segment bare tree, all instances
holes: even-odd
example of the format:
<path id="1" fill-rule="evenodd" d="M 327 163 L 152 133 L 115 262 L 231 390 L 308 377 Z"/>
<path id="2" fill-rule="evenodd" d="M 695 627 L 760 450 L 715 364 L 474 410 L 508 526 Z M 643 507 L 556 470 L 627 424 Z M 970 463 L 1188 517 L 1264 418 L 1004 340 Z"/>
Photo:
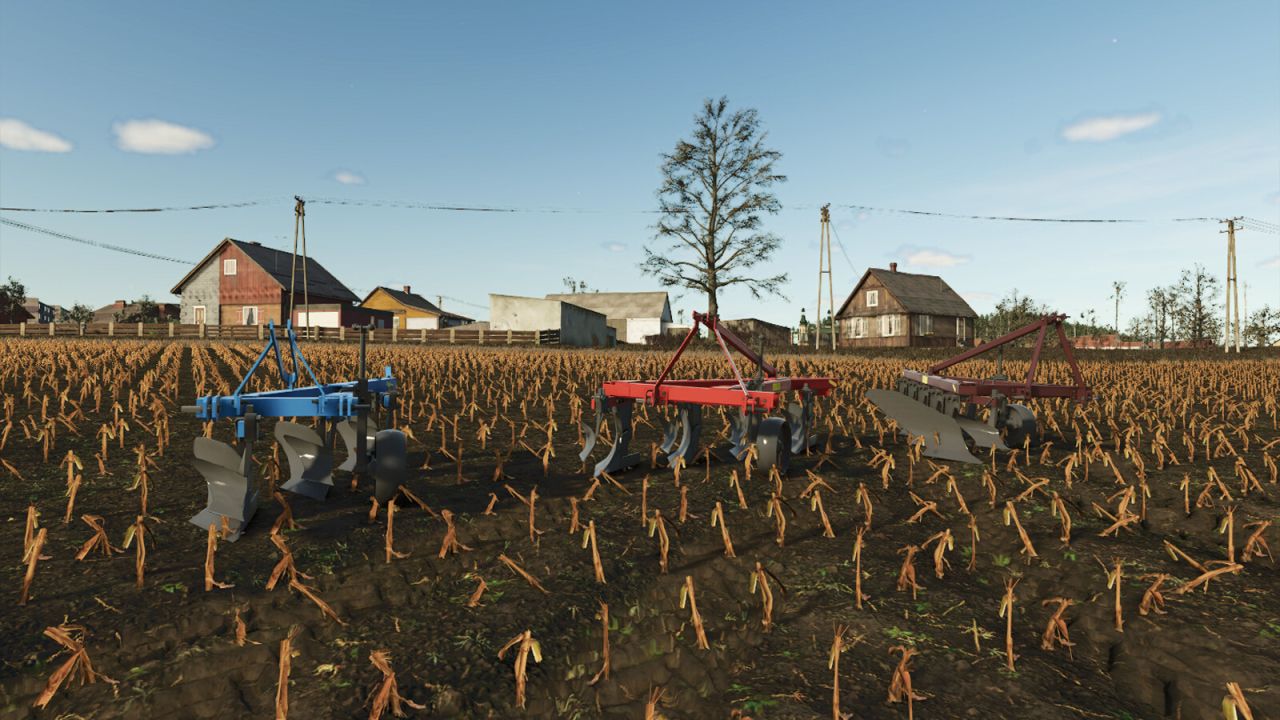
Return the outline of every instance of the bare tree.
<path id="1" fill-rule="evenodd" d="M 1159 344 L 1159 348 L 1164 348 L 1165 341 L 1173 338 L 1171 325 L 1175 306 L 1174 298 L 1175 294 L 1171 288 L 1156 287 L 1147 292 L 1147 297 L 1149 308 L 1149 327 L 1151 339 Z"/>
<path id="2" fill-rule="evenodd" d="M 1217 305 L 1214 301 L 1220 290 L 1220 281 L 1209 273 L 1203 265 L 1196 264 L 1193 269 L 1183 271 L 1177 287 L 1179 298 L 1176 314 L 1183 333 L 1189 341 L 1196 344 L 1215 342 L 1222 332 L 1222 320 L 1217 313 Z"/>
<path id="3" fill-rule="evenodd" d="M 1268 347 L 1272 345 L 1274 338 L 1280 338 L 1280 310 L 1273 309 L 1269 306 L 1264 306 L 1250 315 L 1244 333 L 1247 342 L 1251 342 L 1258 347 Z"/>
<path id="4" fill-rule="evenodd" d="M 1113 281 L 1113 287 L 1115 303 L 1115 317 L 1114 328 L 1116 333 L 1120 334 L 1119 317 L 1119 311 L 1120 301 L 1124 294 L 1127 283 L 1123 281 Z"/>
<path id="5" fill-rule="evenodd" d="M 663 286 L 688 288 L 706 293 L 708 314 L 718 315 L 718 290 L 739 284 L 758 298 L 765 294 L 781 295 L 780 288 L 787 280 L 787 274 L 765 275 L 752 269 L 767 262 L 782 243 L 779 237 L 763 230 L 763 215 L 777 213 L 782 206 L 769 189 L 787 178 L 773 169 L 782 154 L 763 145 L 768 134 L 762 131 L 756 109 L 730 110 L 727 98 L 705 100 L 701 113 L 696 116 L 692 139 L 678 141 L 672 153 L 662 155 L 663 181 L 658 193 L 661 214 L 655 239 L 666 246 L 653 251 L 646 246 L 642 271 L 658 277 Z"/>

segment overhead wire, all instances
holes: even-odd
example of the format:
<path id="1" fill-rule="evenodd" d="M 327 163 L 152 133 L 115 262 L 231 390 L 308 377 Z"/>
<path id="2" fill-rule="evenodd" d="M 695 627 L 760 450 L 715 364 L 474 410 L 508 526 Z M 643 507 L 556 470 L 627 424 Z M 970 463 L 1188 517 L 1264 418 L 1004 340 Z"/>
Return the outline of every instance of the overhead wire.
<path id="1" fill-rule="evenodd" d="M 833 206 L 861 211 L 972 220 L 1019 222 L 1086 224 L 1130 224 L 1160 222 L 1218 222 L 1220 218 L 1204 217 L 1153 218 L 1069 218 L 989 215 L 878 207 L 855 204 L 837 204 Z"/>
<path id="2" fill-rule="evenodd" d="M 0 207 L 0 211 L 39 213 L 105 214 L 146 213 L 229 209 L 259 206 L 278 201 L 280 197 L 272 197 L 238 202 L 222 203 L 213 203 L 184 206 L 167 206 L 123 208 L 51 208 L 11 207 Z"/>
<path id="3" fill-rule="evenodd" d="M 192 261 L 172 257 L 133 248 L 90 240 L 45 228 L 13 220 L 8 218 L 0 217 L 0 223 L 13 227 L 40 234 L 103 249 L 124 253 L 146 258 L 186 265 L 193 265 Z"/>

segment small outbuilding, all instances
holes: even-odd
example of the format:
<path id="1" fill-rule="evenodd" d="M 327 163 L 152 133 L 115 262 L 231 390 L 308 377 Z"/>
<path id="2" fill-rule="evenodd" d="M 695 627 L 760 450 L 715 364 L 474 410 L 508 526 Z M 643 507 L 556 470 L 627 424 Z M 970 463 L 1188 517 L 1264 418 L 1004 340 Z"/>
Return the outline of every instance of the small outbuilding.
<path id="1" fill-rule="evenodd" d="M 646 292 L 591 292 L 556 294 L 548 294 L 545 299 L 568 302 L 604 315 L 609 326 L 615 329 L 618 341 L 642 345 L 647 337 L 664 335 L 667 327 L 673 322 L 668 295 L 665 291 Z"/>
<path id="2" fill-rule="evenodd" d="M 490 310 L 489 329 L 493 331 L 531 331 L 554 330 L 559 332 L 559 343 L 564 346 L 589 347 L 613 347 L 616 343 L 615 330 L 607 324 L 605 315 L 563 300 L 494 294 L 490 294 Z"/>

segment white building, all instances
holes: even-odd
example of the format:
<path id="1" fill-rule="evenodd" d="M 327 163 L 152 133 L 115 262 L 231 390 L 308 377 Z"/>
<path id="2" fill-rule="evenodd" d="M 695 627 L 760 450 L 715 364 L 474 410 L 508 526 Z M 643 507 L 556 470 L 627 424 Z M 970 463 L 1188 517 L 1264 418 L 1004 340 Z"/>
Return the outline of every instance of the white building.
<path id="1" fill-rule="evenodd" d="M 667 327 L 673 322 L 667 291 L 650 292 L 591 292 L 564 294 L 547 294 L 546 299 L 569 302 L 604 315 L 609 326 L 615 328 L 619 342 L 643 344 L 646 337 L 665 334 Z"/>

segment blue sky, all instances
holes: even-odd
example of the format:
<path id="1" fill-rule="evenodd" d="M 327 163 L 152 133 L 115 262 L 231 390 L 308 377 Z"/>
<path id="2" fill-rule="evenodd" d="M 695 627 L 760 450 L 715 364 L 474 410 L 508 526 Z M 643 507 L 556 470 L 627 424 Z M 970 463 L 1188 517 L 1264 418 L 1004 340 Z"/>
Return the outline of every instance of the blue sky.
<path id="1" fill-rule="evenodd" d="M 278 198 L 271 204 L 241 209 L 138 215 L 3 214 L 76 236 L 197 260 L 225 235 L 284 247 L 292 243 L 292 196 L 584 210 L 570 213 L 487 214 L 314 204 L 308 209 L 308 249 L 358 294 L 386 284 L 485 305 L 488 292 L 537 295 L 561 291 L 565 275 L 606 291 L 656 288 L 636 267 L 652 238 L 659 155 L 686 134 L 703 97 L 722 95 L 759 111 L 788 181 L 777 191 L 785 209 L 766 224 L 785 240 L 773 266 L 792 275 L 786 299 L 753 300 L 741 291 L 722 295 L 722 314 L 791 323 L 816 300 L 818 206 L 833 202 L 837 305 L 864 269 L 897 260 L 904 270 L 940 273 L 982 313 L 1013 287 L 1072 315 L 1091 308 L 1109 318 L 1111 280 L 1130 283 L 1121 316 L 1139 313 L 1143 292 L 1199 261 L 1222 276 L 1225 244 L 1212 224 L 1159 222 L 1105 226 L 1047 225 L 930 219 L 852 210 L 840 205 L 1037 216 L 1158 218 L 1243 215 L 1280 223 L 1280 3 L 772 3 L 73 3 L 0 1 L 0 206 L 135 207 Z M 0 276 L 17 276 L 41 299 L 95 305 L 148 293 L 164 299 L 185 268 L 0 227 Z M 1242 232 L 1238 260 L 1250 307 L 1280 304 L 1280 236 Z M 687 291 L 673 306 L 697 310 L 705 300 Z M 445 307 L 482 317 L 486 311 L 446 299 Z"/>

